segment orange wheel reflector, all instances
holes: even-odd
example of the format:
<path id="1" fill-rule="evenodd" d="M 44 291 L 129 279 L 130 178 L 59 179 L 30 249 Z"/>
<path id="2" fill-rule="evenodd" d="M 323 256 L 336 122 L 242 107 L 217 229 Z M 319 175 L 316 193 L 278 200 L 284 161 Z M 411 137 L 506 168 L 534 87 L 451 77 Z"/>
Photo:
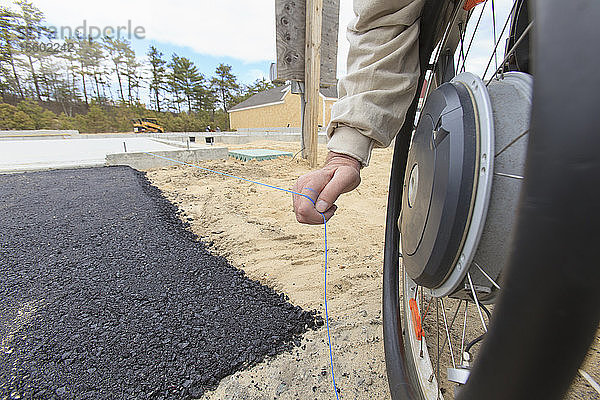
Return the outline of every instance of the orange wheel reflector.
<path id="1" fill-rule="evenodd" d="M 409 305 L 411 312 L 414 330 L 415 330 L 415 334 L 418 340 L 420 341 L 424 335 L 421 324 L 421 318 L 419 312 L 417 303 L 415 299 L 413 298 L 412 297 L 409 301 Z"/>
<path id="2" fill-rule="evenodd" d="M 487 0 L 466 0 L 464 5 L 463 8 L 464 10 L 469 11 L 474 8 L 477 4 L 485 2 Z"/>

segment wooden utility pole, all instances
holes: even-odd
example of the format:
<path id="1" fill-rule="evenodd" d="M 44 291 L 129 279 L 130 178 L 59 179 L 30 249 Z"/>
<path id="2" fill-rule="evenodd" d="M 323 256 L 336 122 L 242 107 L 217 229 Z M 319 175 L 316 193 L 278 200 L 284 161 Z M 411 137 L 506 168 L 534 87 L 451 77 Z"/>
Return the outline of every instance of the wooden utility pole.
<path id="1" fill-rule="evenodd" d="M 277 62 L 272 71 L 272 82 L 283 84 L 287 81 L 304 82 L 306 64 L 305 60 L 307 11 L 311 7 L 308 0 L 275 0 L 276 22 L 276 38 Z M 337 86 L 337 54 L 338 44 L 340 0 L 328 0 L 322 3 L 321 54 L 321 87 Z"/>
<path id="2" fill-rule="evenodd" d="M 305 95 L 306 105 L 304 111 L 303 137 L 306 148 L 310 167 L 313 168 L 317 166 L 318 136 L 319 91 L 320 87 L 321 45 L 322 21 L 323 0 L 306 0 L 306 31 L 305 64 Z"/>
<path id="3" fill-rule="evenodd" d="M 275 0 L 277 63 L 271 70 L 271 80 L 275 83 L 281 83 L 292 82 L 292 93 L 301 95 L 304 100 L 301 104 L 303 159 L 308 157 L 311 167 L 316 167 L 317 163 L 316 159 L 318 140 L 319 86 L 324 87 L 337 85 L 337 56 L 340 0 Z"/>

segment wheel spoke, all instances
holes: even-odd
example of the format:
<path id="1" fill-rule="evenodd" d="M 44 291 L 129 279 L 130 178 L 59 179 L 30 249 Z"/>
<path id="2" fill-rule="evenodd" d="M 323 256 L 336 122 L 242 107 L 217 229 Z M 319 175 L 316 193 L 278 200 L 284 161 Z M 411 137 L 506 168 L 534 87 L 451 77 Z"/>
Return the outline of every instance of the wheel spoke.
<path id="1" fill-rule="evenodd" d="M 465 64 L 473 43 L 476 34 L 481 21 L 486 7 L 488 2 L 487 1 L 483 3 L 482 9 L 475 27 L 465 54 L 463 58 L 463 63 L 461 69 L 463 72 L 465 69 Z"/>
<path id="2" fill-rule="evenodd" d="M 487 274 L 477 262 L 473 261 L 473 262 L 475 265 L 480 271 L 495 287 L 500 290 L 502 288 Z"/>
<path id="3" fill-rule="evenodd" d="M 461 305 L 463 300 L 461 299 L 458 304 L 449 327 L 450 329 L 451 331 L 452 329 Z"/>
<path id="4" fill-rule="evenodd" d="M 432 82 L 435 77 L 435 73 L 439 60 L 442 50 L 445 46 L 453 26 L 454 26 L 462 8 L 463 7 L 457 6 L 454 10 L 449 22 L 446 27 L 443 36 L 436 49 L 433 63 L 433 67 L 428 76 L 429 79 L 426 79 L 426 83 L 425 98 L 427 98 L 429 94 L 431 88 Z M 420 122 L 422 115 L 420 113 L 417 123 L 417 127 Z"/>
<path id="5" fill-rule="evenodd" d="M 509 143 L 497 153 L 493 156 L 495 157 L 497 157 L 500 155 L 514 144 L 523 137 L 529 133 L 529 128 L 522 133 L 516 137 Z"/>
<path id="6" fill-rule="evenodd" d="M 446 338 L 448 342 L 452 363 L 454 368 L 456 368 L 456 365 L 451 341 L 450 336 L 450 332 L 448 326 L 445 310 L 445 306 L 443 300 L 443 298 L 440 299 L 441 302 L 441 306 L 444 323 L 446 334 Z"/>
<path id="7" fill-rule="evenodd" d="M 471 276 L 469 271 L 467 275 L 470 287 L 473 297 L 475 304 L 476 302 L 477 309 L 483 328 L 486 333 L 487 331 L 487 327 L 483 317 L 478 299 L 472 281 Z"/>
<path id="8" fill-rule="evenodd" d="M 493 37 L 494 43 L 499 43 L 497 39 L 496 30 L 496 16 L 495 5 L 494 0 L 491 0 L 492 14 L 493 33 Z M 495 65 L 496 70 L 498 70 L 498 68 L 497 51 L 494 51 Z"/>
<path id="9" fill-rule="evenodd" d="M 463 24 L 459 22 L 458 29 L 459 27 L 460 45 L 460 50 L 459 57 L 457 61 L 455 71 L 465 72 L 464 71 L 464 61 L 465 57 L 464 48 L 464 43 L 465 29 L 463 29 Z M 462 69 L 459 69 L 459 65 L 462 58 L 463 64 Z"/>
<path id="10" fill-rule="evenodd" d="M 493 52 L 489 60 L 485 70 L 482 76 L 482 80 L 485 80 L 485 77 L 493 59 L 496 57 L 497 50 L 501 39 L 502 38 L 507 27 L 511 19 L 512 14 L 514 13 L 517 2 L 515 1 L 511 10 L 506 20 L 498 40 L 494 40 L 495 44 Z M 505 60 L 499 65 L 501 69 L 506 61 L 506 57 Z M 497 67 L 495 72 L 492 78 L 498 73 L 499 68 Z"/>
<path id="11" fill-rule="evenodd" d="M 507 61 L 510 56 L 511 56 L 518 46 L 524 39 L 531 29 L 534 21 L 532 20 L 527 27 L 523 32 L 519 38 L 511 48 L 506 54 L 504 59 L 501 64 L 501 68 L 497 69 L 490 79 L 486 83 L 488 86 L 498 73 L 500 69 L 502 69 L 502 67 Z M 485 74 L 484 72 L 483 78 L 485 78 Z M 486 67 L 486 71 L 487 73 L 487 69 Z M 489 68 L 489 63 L 488 66 Z"/>
<path id="12" fill-rule="evenodd" d="M 426 315 L 426 312 L 424 313 L 423 314 L 424 299 L 423 288 L 421 291 L 421 305 L 420 312 L 423 313 L 422 315 L 421 320 L 421 329 L 423 329 L 424 320 Z M 421 340 L 420 343 L 420 356 L 422 359 L 423 355 L 423 340 Z"/>
<path id="13" fill-rule="evenodd" d="M 578 369 L 578 371 L 583 378 L 585 378 L 588 382 L 599 395 L 600 393 L 600 385 L 585 371 L 581 369 Z"/>
<path id="14" fill-rule="evenodd" d="M 449 330 L 451 331 L 453 327 L 453 325 L 455 321 L 461 305 L 463 300 L 459 300 L 458 306 L 457 307 L 455 311 L 451 323 L 450 321 Z M 446 343 L 447 340 L 445 338 L 441 348 L 441 352 L 443 353 Z"/>
<path id="15" fill-rule="evenodd" d="M 440 349 L 439 326 L 440 326 L 439 319 L 439 311 L 438 300 L 437 297 L 435 302 L 436 306 L 436 324 L 437 346 L 436 368 L 436 381 L 439 388 L 440 377 L 439 379 L 440 361 L 440 353 L 441 353 Z M 438 392 L 436 398 L 439 399 L 439 390 L 436 392 Z"/>
<path id="16" fill-rule="evenodd" d="M 494 172 L 494 175 L 499 176 L 515 179 L 523 180 L 524 178 L 523 176 L 511 174 L 499 172 Z"/>
<path id="17" fill-rule="evenodd" d="M 461 355 L 460 353 L 461 365 L 462 365 L 464 361 L 463 357 L 464 353 L 464 346 L 466 331 L 466 325 L 468 309 L 469 302 L 467 301 L 466 301 L 464 318 L 462 334 L 461 343 Z"/>

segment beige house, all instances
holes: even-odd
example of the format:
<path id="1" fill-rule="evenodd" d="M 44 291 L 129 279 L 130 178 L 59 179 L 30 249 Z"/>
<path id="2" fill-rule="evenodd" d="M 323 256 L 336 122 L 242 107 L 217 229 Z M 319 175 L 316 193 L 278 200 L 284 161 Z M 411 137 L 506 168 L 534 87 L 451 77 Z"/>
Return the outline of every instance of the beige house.
<path id="1" fill-rule="evenodd" d="M 228 110 L 230 121 L 230 126 L 231 130 L 250 129 L 283 128 L 287 127 L 296 128 L 300 128 L 301 124 L 301 115 L 300 95 L 291 93 L 291 85 L 286 85 L 260 92 Z M 337 87 L 321 88 L 319 99 L 319 126 L 326 127 L 329 122 L 331 115 L 331 107 L 337 99 Z"/>

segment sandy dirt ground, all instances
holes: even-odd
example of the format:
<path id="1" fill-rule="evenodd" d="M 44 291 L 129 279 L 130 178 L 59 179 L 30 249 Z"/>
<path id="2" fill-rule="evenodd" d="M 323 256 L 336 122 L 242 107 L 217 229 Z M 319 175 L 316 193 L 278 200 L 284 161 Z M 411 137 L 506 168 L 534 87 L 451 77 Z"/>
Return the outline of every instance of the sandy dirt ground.
<path id="1" fill-rule="evenodd" d="M 288 295 L 291 302 L 306 309 L 324 310 L 323 291 L 323 227 L 297 224 L 293 213 L 290 194 L 187 167 L 171 167 L 148 171 L 149 180 L 162 190 L 166 197 L 183 209 L 182 217 L 190 222 L 193 231 L 217 254 L 224 256 L 234 265 L 244 270 L 249 277 Z M 358 189 L 341 197 L 337 202 L 339 209 L 328 225 L 329 254 L 328 301 L 336 380 L 342 396 L 349 399 L 389 399 L 389 395 L 384 358 L 381 308 L 382 268 L 387 189 L 392 149 L 375 149 L 370 166 L 362 171 L 362 182 Z M 322 329 L 306 333 L 300 347 L 224 379 L 215 391 L 205 395 L 204 399 L 330 399 L 335 397 L 332 390 L 326 331 Z M 310 171 L 306 161 L 287 157 L 263 162 L 242 162 L 233 159 L 205 162 L 202 166 L 285 188 L 291 188 L 297 177 Z M 227 145 L 231 148 L 265 148 L 296 152 L 299 144 L 278 142 L 256 142 L 244 145 Z M 592 356 L 585 369 L 598 380 L 599 340 L 591 348 Z M 594 398 L 594 391 L 578 377 L 579 395 L 570 394 L 575 398 Z M 321 162 L 325 159 L 325 149 L 321 148 L 319 158 Z"/>
<path id="2" fill-rule="evenodd" d="M 292 209 L 291 195 L 247 183 L 185 167 L 174 167 L 148 172 L 149 179 L 185 211 L 194 232 L 205 241 L 211 243 L 213 250 L 244 270 L 248 276 L 287 294 L 291 302 L 306 309 L 323 309 L 323 227 L 302 225 L 296 222 Z M 343 396 L 356 399 L 389 398 L 383 353 L 381 307 L 381 277 L 384 236 L 383 230 L 386 207 L 386 189 L 392 152 L 388 149 L 375 151 L 371 166 L 363 171 L 363 181 L 358 190 L 340 197 L 338 214 L 328 223 L 329 255 L 328 301 L 336 380 Z M 207 399 L 332 398 L 332 393 L 326 332 L 323 328 L 306 334 L 301 347 L 225 379 Z M 203 166 L 290 189 L 297 177 L 310 171 L 306 161 L 288 158 L 246 163 L 235 160 L 205 162 Z M 268 148 L 296 152 L 299 145 L 292 143 L 256 142 L 251 145 L 227 147 Z M 324 161 L 325 149 L 318 155 Z"/>

